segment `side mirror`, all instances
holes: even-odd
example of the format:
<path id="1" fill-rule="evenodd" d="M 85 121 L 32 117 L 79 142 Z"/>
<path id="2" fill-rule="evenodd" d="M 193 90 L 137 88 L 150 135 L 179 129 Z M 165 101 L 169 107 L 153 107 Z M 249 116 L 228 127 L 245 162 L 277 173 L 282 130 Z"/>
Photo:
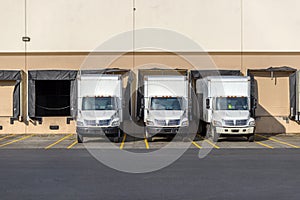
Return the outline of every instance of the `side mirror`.
<path id="1" fill-rule="evenodd" d="M 206 108 L 209 109 L 210 109 L 210 99 L 206 99 Z"/>

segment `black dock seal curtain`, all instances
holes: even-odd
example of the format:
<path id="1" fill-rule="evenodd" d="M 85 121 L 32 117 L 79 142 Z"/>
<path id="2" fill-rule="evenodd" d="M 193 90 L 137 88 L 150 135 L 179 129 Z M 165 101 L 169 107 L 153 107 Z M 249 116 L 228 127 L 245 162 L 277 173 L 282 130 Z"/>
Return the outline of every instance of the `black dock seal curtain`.
<path id="1" fill-rule="evenodd" d="M 76 110 L 77 104 L 76 100 L 77 98 L 77 88 L 76 83 L 77 71 L 73 70 L 31 70 L 29 71 L 28 72 L 28 113 L 30 118 L 35 118 L 36 116 L 35 110 L 36 98 L 35 81 L 40 80 L 68 80 L 71 82 L 70 87 L 70 109 L 71 117 L 75 118 L 76 114 Z"/>
<path id="2" fill-rule="evenodd" d="M 196 92 L 196 80 L 204 78 L 208 76 L 240 76 L 242 75 L 240 71 L 241 70 L 191 70 L 190 73 L 190 79 L 191 85 L 195 92 Z"/>
<path id="3" fill-rule="evenodd" d="M 291 119 L 295 119 L 296 113 L 296 82 L 297 84 L 296 77 L 297 73 L 295 71 L 294 73 L 290 75 L 289 79 L 290 99 L 290 117 Z"/>
<path id="4" fill-rule="evenodd" d="M 15 85 L 13 93 L 13 115 L 12 117 L 17 120 L 20 115 L 20 85 L 22 77 L 21 75 L 21 71 L 9 70 L 0 70 L 0 80 L 5 81 L 5 80 L 10 81 L 15 81 Z"/>

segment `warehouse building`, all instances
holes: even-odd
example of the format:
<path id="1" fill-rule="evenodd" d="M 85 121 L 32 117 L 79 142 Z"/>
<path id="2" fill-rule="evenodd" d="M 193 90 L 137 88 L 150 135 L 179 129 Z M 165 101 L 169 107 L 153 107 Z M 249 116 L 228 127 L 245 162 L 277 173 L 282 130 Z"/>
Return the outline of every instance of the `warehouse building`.
<path id="1" fill-rule="evenodd" d="M 187 1 L 181 0 L 107 0 L 54 0 L 50 1 L 30 0 L 3 0 L 0 9 L 1 34 L 0 41 L 0 133 L 75 133 L 75 127 L 72 98 L 72 83 L 75 79 L 77 71 L 83 67 L 97 69 L 109 67 L 129 69 L 135 72 L 140 68 L 163 66 L 190 70 L 211 68 L 241 71 L 243 75 L 251 75 L 256 83 L 256 95 L 258 99 L 258 105 L 256 112 L 257 132 L 264 133 L 299 133 L 300 125 L 290 118 L 291 111 L 289 78 L 295 71 L 300 70 L 300 17 L 298 9 L 300 5 L 299 0 L 191 0 Z M 198 44 L 202 48 L 196 49 L 191 46 L 186 46 L 182 49 L 178 48 L 173 51 L 154 46 L 157 49 L 137 48 L 138 41 L 145 38 L 142 31 L 137 31 L 146 28 L 165 29 L 181 35 Z M 128 43 L 131 49 L 123 48 L 120 43 L 114 50 L 101 45 L 127 32 Z M 156 40 L 154 35 L 149 41 Z M 171 38 L 159 38 L 167 41 Z M 269 70 L 275 68 L 279 70 Z"/>

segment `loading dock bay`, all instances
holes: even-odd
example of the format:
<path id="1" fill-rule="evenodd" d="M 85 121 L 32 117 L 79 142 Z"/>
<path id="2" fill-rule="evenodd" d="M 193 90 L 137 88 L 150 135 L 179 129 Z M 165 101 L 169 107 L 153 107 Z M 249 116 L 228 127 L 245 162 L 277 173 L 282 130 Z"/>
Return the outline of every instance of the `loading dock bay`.
<path id="1" fill-rule="evenodd" d="M 95 138 L 87 138 L 84 144 L 79 144 L 77 143 L 75 134 L 52 134 L 48 135 L 42 134 L 8 134 L 6 135 L 0 135 L 0 149 L 42 149 L 46 150 L 55 149 L 83 149 L 87 147 L 110 148 L 109 142 L 104 138 L 99 137 Z M 256 134 L 255 143 L 248 142 L 246 138 L 238 138 L 234 137 L 232 138 L 220 139 L 218 143 L 214 143 L 209 139 L 204 138 L 198 135 L 196 137 L 191 143 L 190 148 L 199 148 L 229 149 L 262 148 L 272 149 L 283 148 L 300 148 L 300 135 L 296 134 L 282 134 L 276 135 L 260 134 Z M 154 141 L 150 143 L 146 140 L 141 138 L 135 138 L 129 135 L 125 134 L 121 143 L 112 143 L 118 148 L 123 150 L 130 149 L 158 149 L 164 147 L 167 143 L 171 141 L 164 138 L 156 137 Z"/>

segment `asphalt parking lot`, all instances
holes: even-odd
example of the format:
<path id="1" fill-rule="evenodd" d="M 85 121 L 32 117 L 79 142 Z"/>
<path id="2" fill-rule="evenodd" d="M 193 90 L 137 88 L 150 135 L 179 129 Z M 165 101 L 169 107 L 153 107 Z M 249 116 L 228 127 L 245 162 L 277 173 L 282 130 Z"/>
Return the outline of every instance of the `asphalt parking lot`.
<path id="1" fill-rule="evenodd" d="M 47 150 L 52 149 L 83 149 L 90 146 L 100 148 L 111 148 L 111 143 L 108 139 L 103 137 L 85 138 L 85 144 L 78 144 L 76 140 L 76 136 L 72 134 L 54 134 L 50 135 L 44 134 L 10 134 L 6 135 L 0 135 L 0 149 L 43 149 Z M 249 142 L 243 137 L 220 138 L 216 144 L 210 140 L 197 135 L 193 141 L 184 141 L 191 143 L 190 148 L 194 148 L 198 149 L 205 148 L 224 149 L 239 148 L 243 149 L 256 148 L 278 149 L 276 148 L 300 148 L 300 134 L 280 134 L 276 135 L 256 134 L 255 142 Z M 117 148 L 126 150 L 127 149 L 158 149 L 163 147 L 173 140 L 162 137 L 156 137 L 152 143 L 142 138 L 135 138 L 125 134 L 121 143 L 113 143 Z"/>
<path id="2" fill-rule="evenodd" d="M 190 141 L 190 147 L 180 158 L 164 168 L 153 172 L 143 173 L 127 173 L 110 168 L 93 157 L 85 148 L 87 143 L 93 147 L 108 148 L 108 142 L 102 138 L 87 138 L 84 144 L 78 144 L 75 139 L 75 135 L 70 134 L 58 135 L 19 135 L 0 135 L 0 199 L 118 199 L 247 199 L 299 199 L 300 169 L 300 135 L 275 135 L 257 134 L 255 142 L 250 143 L 244 138 L 233 138 L 221 139 L 216 145 L 208 139 L 197 136 L 194 141 Z M 112 143 L 117 151 L 134 149 L 137 153 L 142 153 L 163 147 L 170 141 L 164 138 L 155 138 L 154 142 L 149 143 L 143 139 L 139 139 L 126 135 L 121 143 Z M 199 150 L 203 148 L 212 148 L 211 152 L 203 158 L 198 157 Z"/>
<path id="3" fill-rule="evenodd" d="M 194 148 L 189 150 L 172 164 L 165 168 L 151 173 L 133 174 L 117 171 L 106 166 L 96 160 L 85 149 L 75 149 L 71 151 L 64 149 L 54 149 L 47 151 L 31 149 L 1 149 L 0 154 L 0 194 L 2 200 L 11 199 L 22 199 L 26 200 L 39 199 L 65 199 L 86 199 L 131 199 L 179 199 L 229 199 L 234 200 L 273 199 L 299 199 L 300 170 L 300 152 L 296 149 L 214 149 L 204 160 L 197 157 L 198 150 Z"/>

